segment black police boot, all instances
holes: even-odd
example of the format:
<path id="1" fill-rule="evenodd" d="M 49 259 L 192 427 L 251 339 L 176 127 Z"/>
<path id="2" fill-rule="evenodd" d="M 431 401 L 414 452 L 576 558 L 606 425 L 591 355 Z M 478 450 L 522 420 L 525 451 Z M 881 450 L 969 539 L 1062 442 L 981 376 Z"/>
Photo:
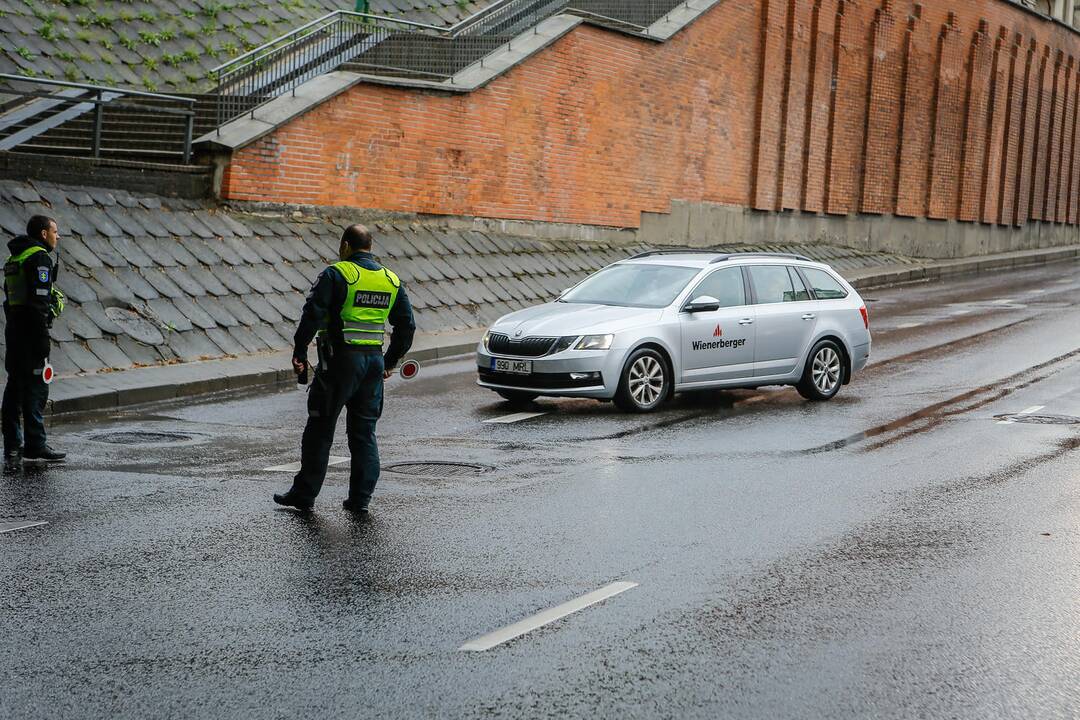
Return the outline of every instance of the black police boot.
<path id="1" fill-rule="evenodd" d="M 23 451 L 21 447 L 11 449 L 5 448 L 4 453 L 4 464 L 16 464 L 22 460 L 23 455 Z"/>
<path id="2" fill-rule="evenodd" d="M 274 502 L 283 506 L 293 507 L 302 511 L 308 511 L 312 510 L 314 504 L 313 500 L 300 500 L 291 491 L 279 494 L 275 493 L 273 497 Z"/>
<path id="3" fill-rule="evenodd" d="M 66 458 L 66 453 L 57 451 L 53 449 L 47 444 L 39 448 L 35 449 L 26 449 L 23 454 L 24 461 L 60 462 Z"/>
<path id="4" fill-rule="evenodd" d="M 346 499 L 341 506 L 347 511 L 357 514 L 365 514 L 369 513 L 369 508 L 370 496 L 359 501 L 355 501 L 351 499 Z"/>

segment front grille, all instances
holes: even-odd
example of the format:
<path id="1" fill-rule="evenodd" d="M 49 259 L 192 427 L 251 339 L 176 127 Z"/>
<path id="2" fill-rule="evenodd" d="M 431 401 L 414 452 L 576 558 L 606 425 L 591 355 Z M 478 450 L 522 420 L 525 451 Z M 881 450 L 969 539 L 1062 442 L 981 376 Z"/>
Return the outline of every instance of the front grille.
<path id="1" fill-rule="evenodd" d="M 508 373 L 496 372 L 484 367 L 478 367 L 478 374 L 481 381 L 493 384 L 519 388 L 542 389 L 563 389 L 599 386 L 604 384 L 601 376 L 572 380 L 569 373 L 534 373 L 527 375 Z"/>
<path id="2" fill-rule="evenodd" d="M 499 333 L 492 333 L 488 341 L 488 351 L 494 354 L 527 357 L 538 357 L 546 355 L 551 349 L 558 338 L 554 337 L 527 337 L 519 339 L 512 339 L 507 335 Z"/>

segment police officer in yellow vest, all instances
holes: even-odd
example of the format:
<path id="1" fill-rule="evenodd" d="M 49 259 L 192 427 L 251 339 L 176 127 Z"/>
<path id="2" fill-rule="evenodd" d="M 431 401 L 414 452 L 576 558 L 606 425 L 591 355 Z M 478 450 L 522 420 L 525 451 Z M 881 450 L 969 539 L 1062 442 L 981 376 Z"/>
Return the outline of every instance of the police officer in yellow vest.
<path id="1" fill-rule="evenodd" d="M 47 444 L 43 415 L 48 398 L 48 386 L 44 375 L 50 351 L 50 329 L 53 319 L 63 310 L 63 294 L 53 286 L 57 267 L 49 254 L 56 249 L 59 238 L 56 222 L 51 218 L 37 214 L 27 222 L 26 235 L 13 238 L 8 245 L 10 255 L 4 264 L 6 368 L 7 378 L 1 410 L 5 463 L 17 463 L 20 459 L 39 461 L 59 461 L 65 457 L 65 453 L 55 451 Z"/>
<path id="2" fill-rule="evenodd" d="M 308 418 L 301 444 L 301 467 L 289 492 L 273 495 L 276 503 L 309 511 L 323 484 L 338 417 L 345 407 L 351 464 L 349 496 L 343 504 L 346 510 L 365 514 L 379 475 L 380 467 L 375 430 L 383 405 L 383 381 L 411 346 L 415 330 L 412 310 L 405 289 L 396 275 L 380 264 L 371 253 L 373 236 L 364 225 L 353 225 L 344 230 L 338 251 L 341 261 L 325 269 L 317 278 L 309 294 L 294 339 L 293 368 L 300 377 L 308 371 L 308 347 L 313 337 L 318 336 L 319 361 L 308 397 Z M 387 321 L 394 331 L 384 350 L 384 332 Z"/>

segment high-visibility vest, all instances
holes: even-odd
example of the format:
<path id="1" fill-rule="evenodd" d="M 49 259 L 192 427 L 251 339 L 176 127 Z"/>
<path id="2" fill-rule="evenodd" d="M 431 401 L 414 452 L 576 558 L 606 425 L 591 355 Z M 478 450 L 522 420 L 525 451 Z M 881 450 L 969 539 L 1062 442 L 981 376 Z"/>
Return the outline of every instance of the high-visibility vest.
<path id="1" fill-rule="evenodd" d="M 394 273 L 385 268 L 370 270 L 350 261 L 341 261 L 332 266 L 340 272 L 347 283 L 346 297 L 340 312 L 344 342 L 349 345 L 382 346 L 386 323 L 400 288 L 400 280 Z"/>
<path id="2" fill-rule="evenodd" d="M 25 262 L 39 252 L 47 252 L 45 248 L 35 245 L 14 256 L 10 256 L 4 264 L 4 284 L 7 302 L 10 307 L 18 307 L 29 304 L 29 291 L 23 270 Z"/>

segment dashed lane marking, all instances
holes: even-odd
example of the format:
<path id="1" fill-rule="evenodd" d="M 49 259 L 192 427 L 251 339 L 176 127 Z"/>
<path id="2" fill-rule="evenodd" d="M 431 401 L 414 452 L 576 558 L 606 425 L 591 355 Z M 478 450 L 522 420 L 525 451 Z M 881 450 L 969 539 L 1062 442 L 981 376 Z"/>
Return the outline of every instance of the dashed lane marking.
<path id="1" fill-rule="evenodd" d="M 301 466 L 300 462 L 291 463 L 264 468 L 265 472 L 298 472 Z M 349 462 L 350 458 L 346 457 L 330 456 L 328 466 L 334 466 Z"/>
<path id="2" fill-rule="evenodd" d="M 521 421 L 533 418 L 547 414 L 546 412 L 519 412 L 495 418 L 491 418 L 483 421 L 485 423 L 507 424 Z"/>
<path id="3" fill-rule="evenodd" d="M 951 315 L 961 315 L 968 314 L 972 311 L 968 309 L 957 309 L 950 312 Z"/>
<path id="4" fill-rule="evenodd" d="M 518 622 L 472 640 L 461 646 L 459 651 L 484 651 L 530 632 L 637 586 L 637 582 L 615 582 L 585 595 L 526 618 Z"/>
<path id="5" fill-rule="evenodd" d="M 0 534 L 25 529 L 47 525 L 49 523 L 45 521 L 21 521 L 15 522 L 0 523 Z"/>
<path id="6" fill-rule="evenodd" d="M 924 324 L 923 322 L 911 322 L 907 323 L 903 323 L 896 326 L 899 329 L 906 329 L 918 327 Z"/>
<path id="7" fill-rule="evenodd" d="M 1035 405 L 1021 411 L 1016 415 L 1029 415 L 1034 413 L 1044 408 L 1045 405 Z M 1014 420 L 1002 420 L 997 422 L 997 424 L 1014 424 Z"/>

